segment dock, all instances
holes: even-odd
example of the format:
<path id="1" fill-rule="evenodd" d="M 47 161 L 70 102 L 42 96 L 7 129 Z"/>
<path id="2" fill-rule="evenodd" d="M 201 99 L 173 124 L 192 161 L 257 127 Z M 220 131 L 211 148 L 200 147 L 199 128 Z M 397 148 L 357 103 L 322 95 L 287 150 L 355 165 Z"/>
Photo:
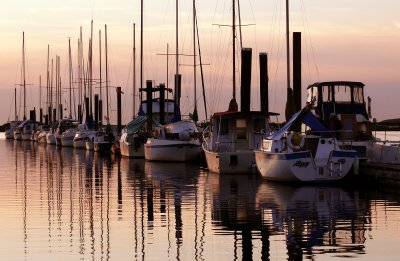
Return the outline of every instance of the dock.
<path id="1" fill-rule="evenodd" d="M 380 185 L 396 186 L 400 186 L 400 164 L 367 163 L 368 162 L 360 164 L 360 177 L 366 177 L 368 180 L 376 182 Z"/>

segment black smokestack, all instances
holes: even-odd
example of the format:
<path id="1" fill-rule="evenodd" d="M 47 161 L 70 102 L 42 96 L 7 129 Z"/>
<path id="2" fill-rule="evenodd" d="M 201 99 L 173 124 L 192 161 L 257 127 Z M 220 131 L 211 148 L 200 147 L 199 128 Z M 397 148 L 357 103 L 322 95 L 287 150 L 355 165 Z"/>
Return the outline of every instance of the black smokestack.
<path id="1" fill-rule="evenodd" d="M 162 124 L 162 126 L 165 122 L 165 86 L 164 84 L 160 84 L 159 89 L 160 94 L 159 96 L 160 102 L 159 100 L 160 108 L 160 116 L 159 121 L 160 119 L 160 124 Z"/>
<path id="2" fill-rule="evenodd" d="M 182 75 L 178 74 L 176 75 L 175 76 L 175 89 L 174 96 L 175 106 L 175 110 L 179 108 L 180 108 L 181 89 L 181 76 Z"/>
<path id="3" fill-rule="evenodd" d="M 297 111 L 301 110 L 302 106 L 301 105 L 301 90 L 302 88 L 301 83 L 302 79 L 301 74 L 301 66 L 302 68 L 301 59 L 301 32 L 294 32 L 293 35 L 293 94 L 295 111 Z"/>
<path id="4" fill-rule="evenodd" d="M 241 76 L 241 111 L 244 112 L 249 112 L 250 110 L 250 96 L 251 76 L 252 54 L 252 49 L 250 48 L 243 48 L 241 52 L 242 54 Z"/>
<path id="5" fill-rule="evenodd" d="M 147 116 L 150 118 L 152 118 L 153 111 L 152 110 L 152 82 L 151 80 L 147 80 L 146 83 L 146 102 Z"/>
<path id="6" fill-rule="evenodd" d="M 269 111 L 269 107 L 268 90 L 269 86 L 268 85 L 269 81 L 268 80 L 268 54 L 266 53 L 261 53 L 259 54 L 260 68 L 260 108 L 262 113 L 263 111 L 263 114 L 267 114 Z"/>

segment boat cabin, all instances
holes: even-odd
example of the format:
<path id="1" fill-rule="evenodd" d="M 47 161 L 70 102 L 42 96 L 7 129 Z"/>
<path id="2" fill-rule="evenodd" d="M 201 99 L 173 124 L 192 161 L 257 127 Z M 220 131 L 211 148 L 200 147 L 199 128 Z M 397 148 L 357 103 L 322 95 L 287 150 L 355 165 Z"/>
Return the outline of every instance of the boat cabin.
<path id="1" fill-rule="evenodd" d="M 229 151 L 254 150 L 258 147 L 266 130 L 270 130 L 268 120 L 265 113 L 259 111 L 245 112 L 228 112 L 221 112 L 213 114 L 210 134 L 211 136 L 211 144 L 209 144 L 211 150 L 220 152 Z"/>
<path id="2" fill-rule="evenodd" d="M 330 82 L 318 82 L 307 87 L 308 93 L 307 101 L 309 102 L 314 98 L 317 100 L 313 109 L 315 114 L 328 126 L 327 124 L 331 115 L 333 114 L 337 115 L 341 122 L 343 127 L 340 137 L 343 140 L 352 140 L 356 141 L 361 140 L 369 140 L 372 136 L 372 134 L 370 126 L 369 115 L 366 108 L 366 102 L 364 98 L 364 84 L 360 82 L 340 81 L 334 81 Z"/>

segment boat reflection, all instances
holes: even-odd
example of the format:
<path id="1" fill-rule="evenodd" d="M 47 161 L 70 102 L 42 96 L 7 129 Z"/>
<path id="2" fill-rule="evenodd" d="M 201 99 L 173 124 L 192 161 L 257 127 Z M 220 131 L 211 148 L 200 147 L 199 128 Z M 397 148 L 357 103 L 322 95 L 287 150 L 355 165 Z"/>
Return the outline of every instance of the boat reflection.
<path id="1" fill-rule="evenodd" d="M 355 257 L 360 254 L 365 254 L 364 245 L 365 241 L 366 223 L 365 217 L 368 213 L 368 206 L 364 205 L 358 201 L 357 192 L 348 192 L 339 187 L 315 186 L 299 186 L 275 183 L 260 180 L 256 177 L 216 175 L 211 174 L 209 178 L 212 185 L 213 210 L 212 208 L 214 229 L 220 234 L 227 235 L 233 234 L 238 240 L 234 242 L 234 247 L 235 256 L 242 256 L 243 260 L 261 259 L 266 260 L 272 256 L 280 259 L 284 256 L 289 260 L 299 260 L 313 258 L 317 255 L 332 255 L 336 257 Z M 282 252 L 276 252 L 277 248 Z"/>

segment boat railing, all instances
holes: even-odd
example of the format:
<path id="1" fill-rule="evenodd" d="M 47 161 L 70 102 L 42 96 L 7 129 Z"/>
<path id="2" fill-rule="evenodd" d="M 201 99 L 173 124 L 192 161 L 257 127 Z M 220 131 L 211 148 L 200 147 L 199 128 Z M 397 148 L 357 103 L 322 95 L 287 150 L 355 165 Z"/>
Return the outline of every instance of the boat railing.
<path id="1" fill-rule="evenodd" d="M 202 135 L 203 137 L 203 143 L 205 144 L 205 148 L 208 150 L 209 150 L 209 146 L 208 139 L 210 132 L 210 126 L 207 126 L 203 131 Z"/>

